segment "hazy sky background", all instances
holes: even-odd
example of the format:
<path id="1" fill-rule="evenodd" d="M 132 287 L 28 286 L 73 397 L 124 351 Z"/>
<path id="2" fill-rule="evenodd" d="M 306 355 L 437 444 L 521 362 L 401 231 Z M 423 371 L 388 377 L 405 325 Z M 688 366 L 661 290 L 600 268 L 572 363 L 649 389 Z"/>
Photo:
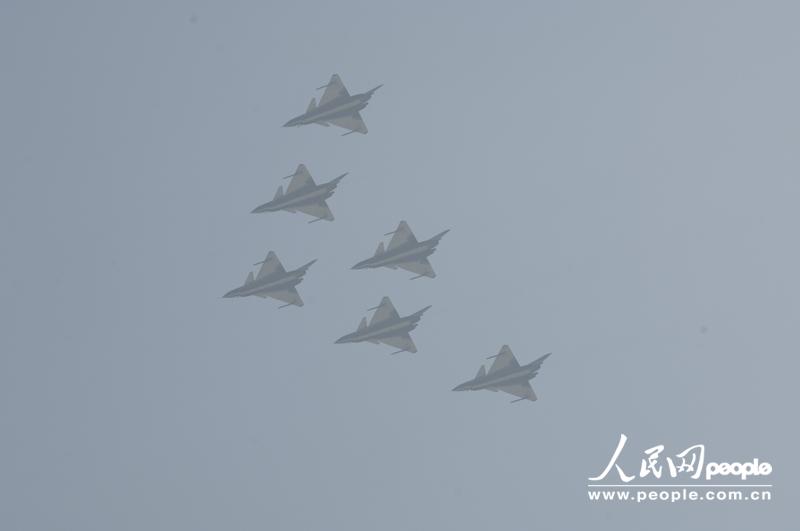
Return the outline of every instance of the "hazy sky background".
<path id="1" fill-rule="evenodd" d="M 647 529 L 791 529 L 798 492 L 798 361 L 800 105 L 800 10 L 794 2 L 543 2 L 469 4 L 461 2 L 3 2 L 0 6 L 0 301 L 0 529 L 14 530 L 180 530 Z M 711 461 L 772 461 L 775 500 L 769 503 L 606 504 L 587 501 L 586 478 L 603 469 L 622 431 L 630 437 L 625 461 L 632 471 L 644 449 L 663 442 L 671 453 L 705 442 Z M 334 72 L 354 94 L 384 83 L 363 113 L 370 134 L 341 137 L 334 128 L 279 126 L 302 111 Z M 386 270 L 350 271 L 403 218 L 421 239 L 451 227 L 431 260 L 439 277 L 408 282 L 409 273 Z M 504 344 L 509 344 L 523 364 L 552 351 L 533 384 L 540 401 L 510 405 L 507 394 L 450 392 Z M 349 170 L 330 202 L 337 221 L 309 224 L 302 214 L 251 214 L 302 161 L 319 183 Z M 386 294 L 404 315 L 433 304 L 413 334 L 419 354 L 388 356 L 390 346 L 334 345 Z M 278 309 L 276 300 L 220 299 L 271 249 L 289 269 L 319 258 L 299 288 L 306 307 Z"/>

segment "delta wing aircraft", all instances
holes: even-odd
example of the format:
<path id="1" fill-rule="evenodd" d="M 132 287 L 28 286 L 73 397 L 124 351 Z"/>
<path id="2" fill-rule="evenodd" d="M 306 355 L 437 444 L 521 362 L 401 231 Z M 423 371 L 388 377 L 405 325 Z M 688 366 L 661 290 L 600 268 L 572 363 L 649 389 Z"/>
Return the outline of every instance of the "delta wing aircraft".
<path id="1" fill-rule="evenodd" d="M 408 316 L 400 317 L 389 297 L 383 297 L 379 305 L 367 311 L 376 310 L 371 320 L 367 324 L 367 318 L 363 318 L 357 330 L 338 339 L 336 344 L 368 341 L 375 344 L 381 343 L 401 349 L 391 354 L 406 352 L 416 353 L 417 349 L 409 334 L 411 330 L 415 329 L 424 312 L 428 310 L 431 306 L 426 307 Z"/>
<path id="2" fill-rule="evenodd" d="M 317 89 L 326 89 L 317 105 L 315 97 L 312 99 L 305 113 L 295 117 L 287 122 L 283 127 L 292 127 L 306 125 L 315 123 L 327 127 L 331 124 L 348 130 L 343 136 L 356 132 L 366 134 L 368 130 L 359 112 L 366 107 L 374 92 L 384 85 L 380 85 L 364 93 L 350 95 L 338 75 L 334 73 L 328 84 Z"/>
<path id="3" fill-rule="evenodd" d="M 280 185 L 273 200 L 254 209 L 252 213 L 274 212 L 282 210 L 294 213 L 298 211 L 314 217 L 311 223 L 322 220 L 333 221 L 334 217 L 325 200 L 332 196 L 338 184 L 347 174 L 347 172 L 326 183 L 317 185 L 304 164 L 300 164 L 295 172 L 284 179 L 292 178 L 285 193 Z"/>
<path id="4" fill-rule="evenodd" d="M 381 241 L 373 257 L 364 260 L 354 265 L 351 269 L 359 269 L 383 267 L 394 269 L 400 268 L 416 274 L 411 280 L 423 277 L 435 278 L 436 275 L 427 257 L 434 253 L 441 238 L 448 233 L 449 229 L 442 232 L 425 241 L 418 242 L 406 221 L 400 221 L 396 230 L 384 235 L 393 235 L 386 249 Z"/>
<path id="5" fill-rule="evenodd" d="M 254 276 L 253 272 L 249 273 L 243 285 L 230 291 L 224 295 L 224 298 L 244 297 L 253 295 L 263 298 L 271 297 L 287 303 L 281 306 L 281 308 L 292 305 L 303 306 L 303 301 L 295 287 L 301 282 L 308 269 L 316 260 L 311 261 L 297 269 L 287 272 L 274 252 L 270 251 L 265 260 L 254 265 L 262 264 L 258 274 Z"/>
<path id="6" fill-rule="evenodd" d="M 517 360 L 509 347 L 504 344 L 498 354 L 486 359 L 495 359 L 488 372 L 482 364 L 476 377 L 455 387 L 452 391 L 470 391 L 487 389 L 493 391 L 502 391 L 520 397 L 512 402 L 524 400 L 536 401 L 537 397 L 532 388 L 529 381 L 536 376 L 543 362 L 551 354 L 549 353 L 526 365 L 520 366 Z"/>

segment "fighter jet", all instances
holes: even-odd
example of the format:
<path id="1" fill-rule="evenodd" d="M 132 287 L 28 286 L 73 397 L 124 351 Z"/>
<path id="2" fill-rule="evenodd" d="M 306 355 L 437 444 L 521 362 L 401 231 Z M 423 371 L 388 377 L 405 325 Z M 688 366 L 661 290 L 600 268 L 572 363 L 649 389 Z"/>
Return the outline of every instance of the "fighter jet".
<path id="1" fill-rule="evenodd" d="M 327 127 L 331 124 L 349 130 L 344 136 L 356 132 L 366 134 L 368 130 L 359 112 L 368 105 L 368 101 L 377 90 L 384 85 L 380 85 L 362 94 L 350 95 L 338 75 L 334 74 L 331 78 L 329 83 L 317 89 L 326 89 L 317 105 L 315 97 L 312 99 L 305 113 L 288 121 L 283 127 L 292 127 L 306 125 L 314 123 Z"/>
<path id="2" fill-rule="evenodd" d="M 382 343 L 401 349 L 391 354 L 406 352 L 416 353 L 417 349 L 409 334 L 411 330 L 415 329 L 424 312 L 428 310 L 431 306 L 426 307 L 408 316 L 400 317 L 393 305 L 389 297 L 383 297 L 379 305 L 367 311 L 376 310 L 368 325 L 367 318 L 363 318 L 356 332 L 345 335 L 337 340 L 336 344 L 368 341 L 375 344 Z"/>
<path id="3" fill-rule="evenodd" d="M 502 391 L 520 397 L 512 402 L 524 400 L 536 401 L 537 397 L 528 381 L 536 376 L 543 362 L 551 354 L 549 353 L 526 365 L 520 366 L 517 360 L 509 347 L 504 345 L 498 354 L 487 359 L 496 358 L 487 374 L 484 366 L 482 365 L 475 378 L 459 385 L 452 391 L 470 391 L 486 389 L 493 391 Z"/>
<path id="4" fill-rule="evenodd" d="M 347 172 L 326 183 L 317 185 L 308 171 L 304 164 L 300 164 L 295 173 L 286 177 L 291 179 L 285 194 L 280 185 L 273 200 L 257 207 L 251 213 L 273 212 L 283 210 L 293 213 L 299 211 L 317 218 L 308 223 L 324 220 L 332 221 L 334 217 L 325 200 L 332 196 L 338 184 L 347 174 Z"/>
<path id="5" fill-rule="evenodd" d="M 292 271 L 287 272 L 274 252 L 270 251 L 265 260 L 253 265 L 262 265 L 255 278 L 253 272 L 249 273 L 243 285 L 230 291 L 224 295 L 224 298 L 242 297 L 254 295 L 263 298 L 271 297 L 286 302 L 280 308 L 292 305 L 303 306 L 304 304 L 295 286 L 301 283 L 308 269 L 316 260 L 310 262 Z"/>
<path id="6" fill-rule="evenodd" d="M 359 269 L 383 267 L 388 267 L 392 269 L 400 268 L 416 274 L 411 280 L 423 277 L 435 278 L 436 274 L 427 258 L 434 252 L 440 240 L 450 229 L 444 231 L 425 241 L 418 242 L 406 221 L 400 221 L 396 230 L 384 235 L 394 235 L 384 251 L 384 242 L 380 243 L 373 257 L 366 259 L 354 265 L 351 269 Z"/>

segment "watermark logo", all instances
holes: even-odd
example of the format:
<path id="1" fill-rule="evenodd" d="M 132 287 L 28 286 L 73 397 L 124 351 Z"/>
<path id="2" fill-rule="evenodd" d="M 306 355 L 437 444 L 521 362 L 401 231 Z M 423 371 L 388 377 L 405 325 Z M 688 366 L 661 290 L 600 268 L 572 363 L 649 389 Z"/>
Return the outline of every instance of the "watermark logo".
<path id="1" fill-rule="evenodd" d="M 773 469 L 769 462 L 755 458 L 745 463 L 707 460 L 705 444 L 694 444 L 675 454 L 667 453 L 662 443 L 643 450 L 643 454 L 637 473 L 627 473 L 618 462 L 628 440 L 626 434 L 621 434 L 616 447 L 607 465 L 598 475 L 588 478 L 589 498 L 593 501 L 710 501 L 714 500 L 751 501 L 772 500 L 772 484 L 768 483 L 768 477 Z M 756 479 L 758 484 L 747 482 Z"/>

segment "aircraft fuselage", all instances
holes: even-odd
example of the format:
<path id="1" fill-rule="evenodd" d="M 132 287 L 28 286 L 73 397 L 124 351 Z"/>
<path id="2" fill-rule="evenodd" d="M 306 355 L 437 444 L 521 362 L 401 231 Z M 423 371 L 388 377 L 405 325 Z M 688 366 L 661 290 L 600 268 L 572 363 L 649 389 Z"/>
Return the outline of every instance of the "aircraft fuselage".
<path id="1" fill-rule="evenodd" d="M 399 263 L 419 261 L 426 258 L 435 252 L 439 239 L 437 238 L 416 243 L 407 244 L 385 252 L 362 261 L 354 266 L 355 269 L 366 268 L 391 267 Z"/>
<path id="2" fill-rule="evenodd" d="M 263 293 L 286 290 L 299 284 L 302 280 L 305 271 L 293 271 L 278 276 L 274 275 L 268 275 L 261 279 L 257 279 L 231 291 L 225 295 L 226 298 L 233 297 L 242 297 L 256 295 Z"/>
<path id="3" fill-rule="evenodd" d="M 278 211 L 308 204 L 318 203 L 332 196 L 336 185 L 331 185 L 328 183 L 316 186 L 313 190 L 299 190 L 285 195 L 279 198 L 264 204 L 254 209 L 254 213 Z"/>
<path id="4" fill-rule="evenodd" d="M 363 109 L 368 105 L 368 101 L 371 96 L 364 93 L 336 99 L 319 106 L 310 111 L 296 117 L 285 124 L 286 127 L 305 125 L 321 122 L 326 122 L 338 118 L 348 116 Z"/>
<path id="5" fill-rule="evenodd" d="M 488 374 L 479 378 L 471 380 L 459 386 L 462 390 L 480 390 L 503 386 L 518 382 L 526 382 L 532 379 L 536 374 L 538 368 L 534 366 L 534 362 L 523 366 L 508 370 L 503 370 Z"/>

